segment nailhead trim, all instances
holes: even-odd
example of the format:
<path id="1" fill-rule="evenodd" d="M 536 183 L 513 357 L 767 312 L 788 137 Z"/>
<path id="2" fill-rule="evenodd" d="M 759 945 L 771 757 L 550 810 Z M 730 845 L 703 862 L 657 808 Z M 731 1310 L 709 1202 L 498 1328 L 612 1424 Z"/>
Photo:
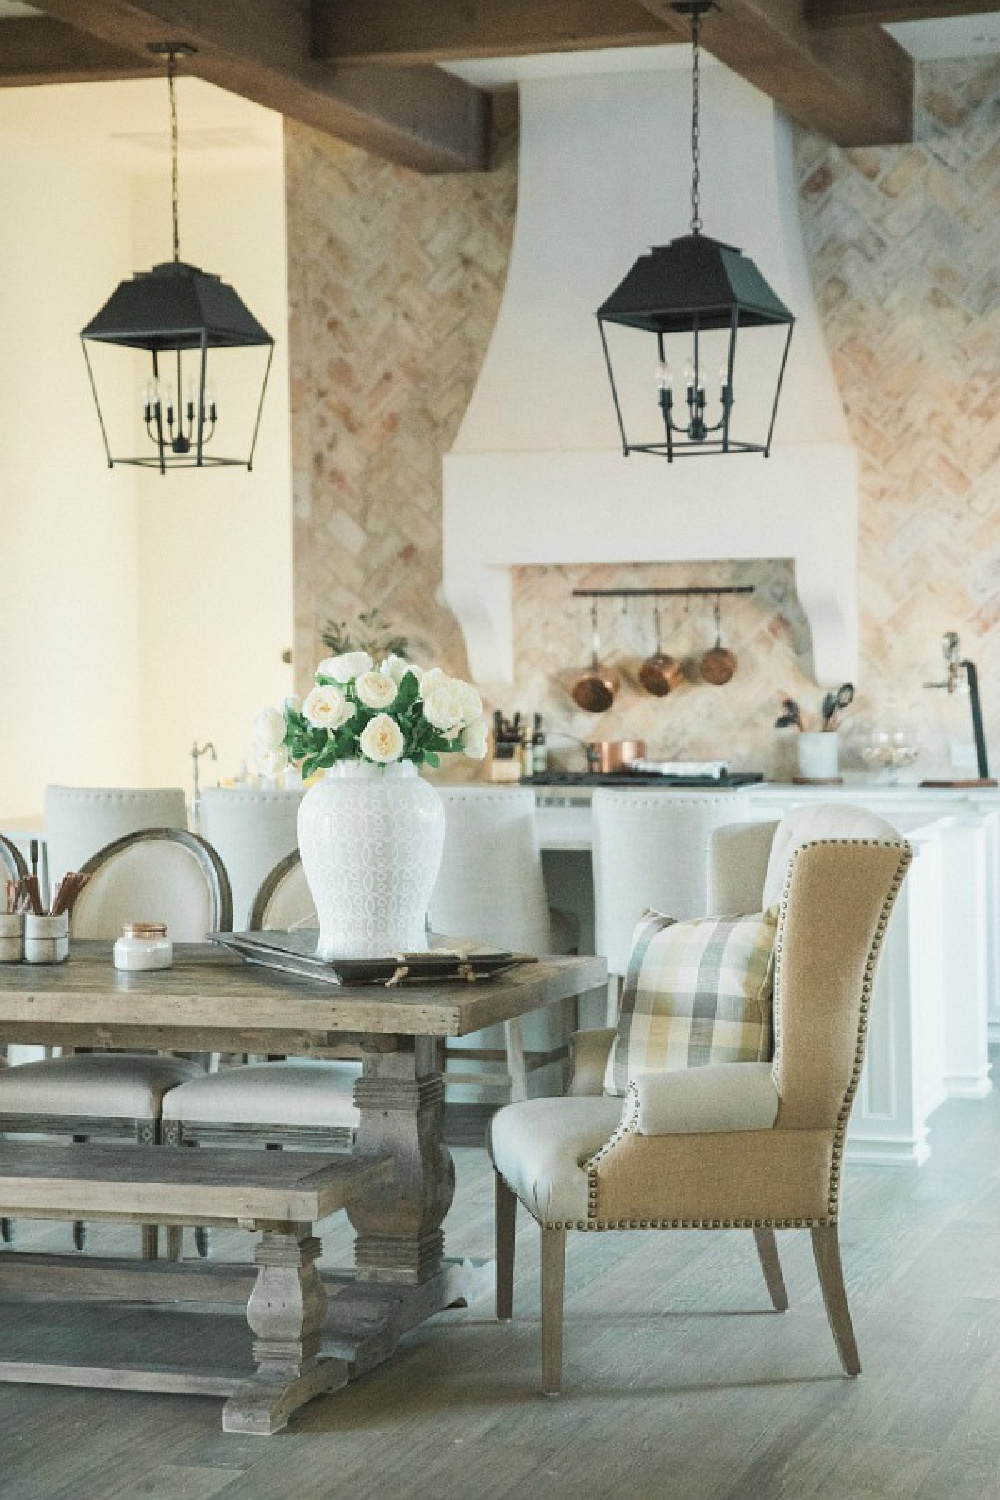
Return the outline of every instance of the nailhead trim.
<path id="1" fill-rule="evenodd" d="M 683 1228 L 804 1228 L 836 1223 L 838 1215 L 843 1151 L 847 1127 L 863 1064 L 875 974 L 891 910 L 913 855 L 909 843 L 865 838 L 814 839 L 798 847 L 791 856 L 781 898 L 775 946 L 775 993 L 779 989 L 783 956 L 782 940 L 795 862 L 804 851 L 815 846 L 870 846 L 900 850 L 899 865 L 883 904 L 865 966 L 854 1064 L 834 1130 L 827 1217 L 779 1220 L 734 1219 L 730 1220 L 636 1220 L 606 1221 L 597 1219 L 599 1163 L 625 1136 L 637 1133 L 639 1105 L 637 1086 L 630 1082 L 621 1120 L 612 1137 L 586 1163 L 588 1182 L 588 1220 L 545 1223 L 545 1228 L 586 1229 Z M 771 1077 L 777 1088 L 781 1045 L 780 1011 L 776 1007 L 774 1017 L 775 1054 Z"/>

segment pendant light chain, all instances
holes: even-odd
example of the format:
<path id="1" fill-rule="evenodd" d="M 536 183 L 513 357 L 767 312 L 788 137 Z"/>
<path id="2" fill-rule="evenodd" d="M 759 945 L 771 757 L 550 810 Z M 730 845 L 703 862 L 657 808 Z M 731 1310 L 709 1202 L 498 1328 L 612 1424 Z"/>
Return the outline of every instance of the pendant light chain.
<path id="1" fill-rule="evenodd" d="M 702 227 L 700 215 L 700 124 L 699 119 L 700 97 L 700 58 L 699 37 L 700 11 L 696 6 L 691 14 L 692 34 L 692 119 L 691 134 L 692 156 L 692 189 L 691 198 L 692 210 L 691 233 L 696 236 L 700 234 Z"/>
<path id="2" fill-rule="evenodd" d="M 172 223 L 173 241 L 173 261 L 179 263 L 179 200 L 178 177 L 178 123 L 176 93 L 177 51 L 171 50 L 168 55 L 168 83 L 170 116 L 171 160 Z"/>

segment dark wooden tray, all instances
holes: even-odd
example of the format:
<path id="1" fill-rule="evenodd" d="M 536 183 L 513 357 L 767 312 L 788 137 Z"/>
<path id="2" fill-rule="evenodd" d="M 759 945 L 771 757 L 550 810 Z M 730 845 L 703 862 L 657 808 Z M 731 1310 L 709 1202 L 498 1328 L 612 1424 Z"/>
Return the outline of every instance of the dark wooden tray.
<path id="1" fill-rule="evenodd" d="M 438 946 L 426 952 L 404 953 L 372 959 L 320 959 L 316 954 L 317 931 L 310 929 L 297 931 L 215 932 L 208 935 L 210 940 L 235 952 L 248 962 L 333 984 L 367 984 L 393 986 L 403 983 L 427 983 L 451 980 L 474 981 L 489 979 L 519 965 L 536 961 L 532 956 L 439 938 Z"/>

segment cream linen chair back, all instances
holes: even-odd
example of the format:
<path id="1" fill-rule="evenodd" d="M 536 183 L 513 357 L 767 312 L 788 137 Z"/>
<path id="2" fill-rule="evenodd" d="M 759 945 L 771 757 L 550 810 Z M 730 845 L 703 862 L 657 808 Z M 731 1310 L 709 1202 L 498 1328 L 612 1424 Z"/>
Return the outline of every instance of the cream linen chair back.
<path id="1" fill-rule="evenodd" d="M 592 801 L 596 952 L 607 958 L 610 975 L 621 976 L 626 972 L 634 929 L 642 912 L 649 907 L 681 920 L 703 915 L 708 908 L 709 845 L 713 829 L 734 817 L 732 794 L 676 794 L 668 790 L 597 788 Z"/>
<path id="2" fill-rule="evenodd" d="M 158 828 L 131 833 L 107 845 L 80 867 L 90 877 L 73 906 L 70 919 L 71 938 L 115 939 L 126 922 L 164 922 L 171 939 L 178 942 L 202 942 L 210 931 L 232 929 L 232 903 L 226 872 L 215 850 L 201 837 L 180 829 Z"/>
<path id="3" fill-rule="evenodd" d="M 77 870 L 97 852 L 124 835 L 144 829 L 162 827 L 183 829 L 187 827 L 185 796 L 182 788 L 109 788 L 48 785 L 44 794 L 44 830 L 50 886 L 53 890 L 66 871 Z"/>
<path id="4" fill-rule="evenodd" d="M 510 787 L 455 786 L 438 788 L 445 808 L 446 828 L 441 868 L 429 906 L 429 925 L 435 933 L 523 953 L 538 954 L 575 951 L 578 941 L 578 926 L 568 914 L 549 910 L 536 828 L 534 794 L 530 788 Z M 571 1004 L 455 1039 L 447 1046 L 448 1068 L 449 1131 L 455 1133 L 461 1111 L 469 1115 L 470 1138 L 482 1140 L 482 1095 L 500 1088 L 504 1097 L 517 1099 L 527 1097 L 529 1075 L 545 1067 L 551 1076 L 539 1080 L 540 1087 L 561 1088 L 566 1041 L 577 1021 Z M 502 1070 L 487 1065 L 505 1059 Z"/>
<path id="5" fill-rule="evenodd" d="M 528 953 L 553 952 L 551 922 L 536 831 L 534 793 L 526 787 L 439 787 L 445 810 L 446 830 L 441 868 L 429 905 L 429 922 L 434 932 Z"/>
<path id="6" fill-rule="evenodd" d="M 303 789 L 272 788 L 259 790 L 215 787 L 201 792 L 199 831 L 217 851 L 225 865 L 232 889 L 234 921 L 237 930 L 255 926 L 250 917 L 251 906 L 262 883 L 279 861 L 297 848 L 297 816 Z M 270 926 L 282 925 L 271 921 Z"/>

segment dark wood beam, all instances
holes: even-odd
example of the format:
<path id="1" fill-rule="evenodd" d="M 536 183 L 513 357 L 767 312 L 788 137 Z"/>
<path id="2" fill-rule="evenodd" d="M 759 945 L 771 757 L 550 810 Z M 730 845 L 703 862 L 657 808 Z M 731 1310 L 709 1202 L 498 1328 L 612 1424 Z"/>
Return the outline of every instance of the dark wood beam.
<path id="1" fill-rule="evenodd" d="M 818 31 L 807 24 L 800 11 L 801 0 L 720 0 L 720 10 L 710 12 L 703 20 L 701 32 L 704 49 L 772 98 L 792 119 L 843 146 L 886 145 L 912 140 L 914 67 L 911 56 L 877 25 Z M 643 5 L 665 21 L 679 22 L 670 0 L 642 0 Z"/>
<path id="2" fill-rule="evenodd" d="M 636 0 L 437 0 L 429 5 L 425 0 L 313 0 L 313 55 L 326 61 L 379 62 L 406 66 L 447 60 L 651 45 L 672 40 L 672 34 Z"/>
<path id="3" fill-rule="evenodd" d="M 312 58 L 309 5 L 301 0 L 155 0 L 44 0 L 44 11 L 97 39 L 145 60 L 149 43 L 178 40 L 196 48 L 196 54 L 184 63 L 184 71 L 402 165 L 429 172 L 481 170 L 489 166 L 490 96 L 437 69 L 332 68 Z"/>
<path id="4" fill-rule="evenodd" d="M 129 51 L 106 43 L 59 21 L 43 17 L 13 17 L 3 21 L 0 33 L 0 87 L 104 81 L 145 77 L 162 72 L 162 65 L 139 57 Z"/>
<path id="5" fill-rule="evenodd" d="M 995 0 L 804 0 L 804 15 L 809 24 L 818 27 L 867 25 L 933 19 L 948 19 L 968 15 L 1000 12 L 1000 4 Z"/>

